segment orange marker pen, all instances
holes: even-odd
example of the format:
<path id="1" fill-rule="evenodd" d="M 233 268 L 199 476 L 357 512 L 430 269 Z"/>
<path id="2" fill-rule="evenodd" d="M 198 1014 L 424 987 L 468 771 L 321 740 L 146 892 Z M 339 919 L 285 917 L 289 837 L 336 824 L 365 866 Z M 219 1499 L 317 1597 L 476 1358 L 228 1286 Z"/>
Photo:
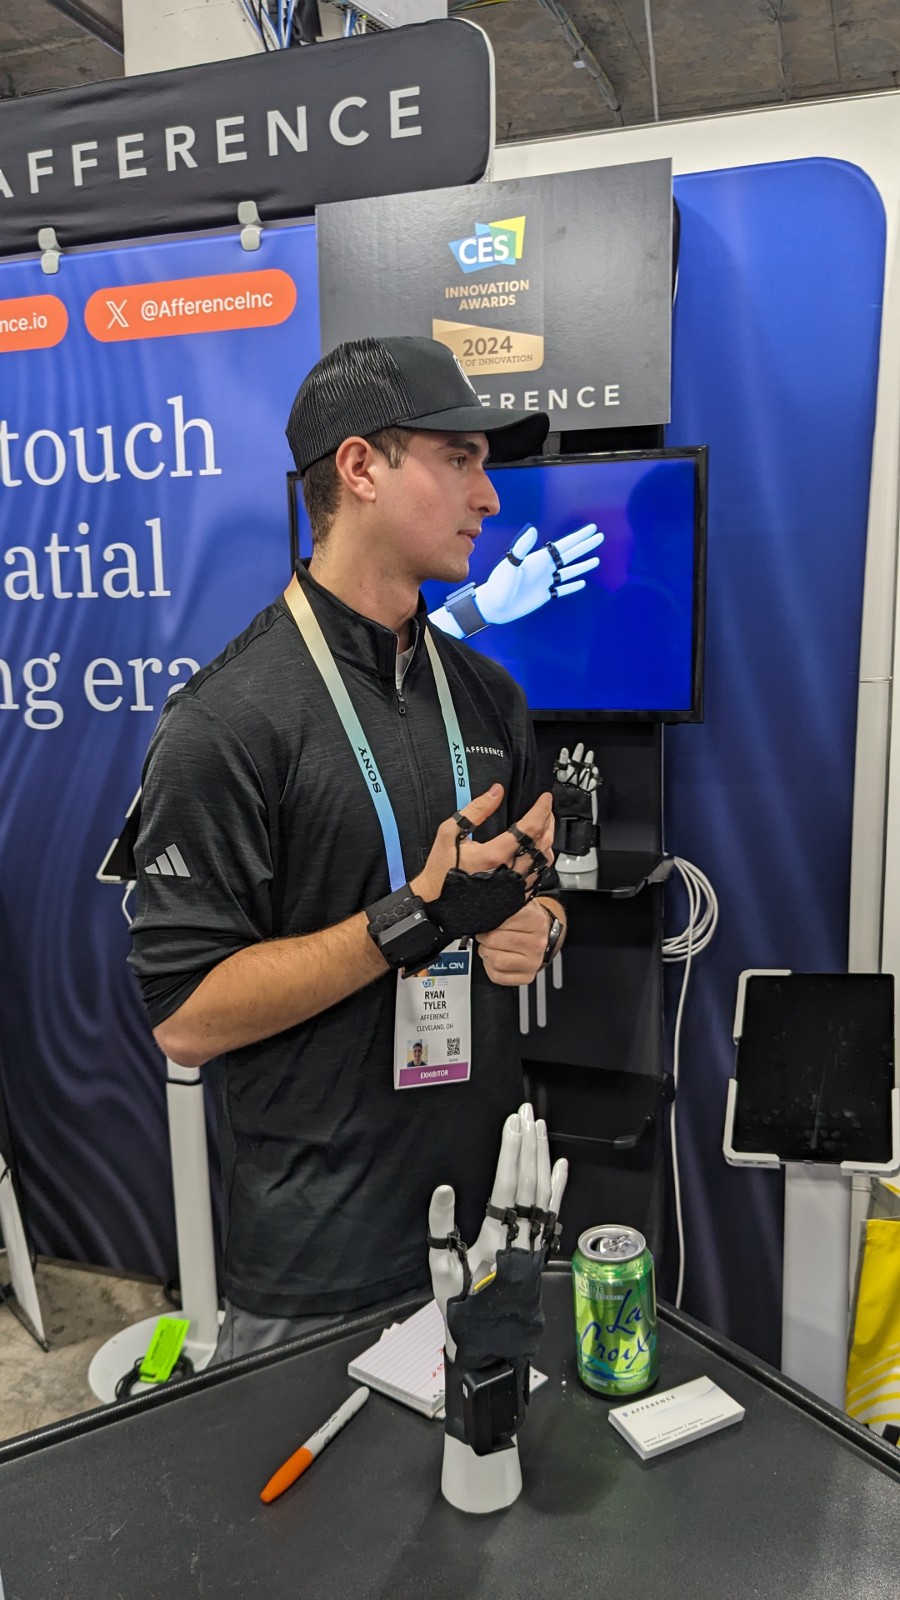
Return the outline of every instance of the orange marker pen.
<path id="1" fill-rule="evenodd" d="M 341 1405 L 322 1427 L 315 1432 L 275 1473 L 261 1492 L 260 1499 L 268 1504 L 278 1497 L 302 1475 L 326 1446 L 354 1415 L 358 1412 L 369 1396 L 369 1389 L 361 1386 Z"/>

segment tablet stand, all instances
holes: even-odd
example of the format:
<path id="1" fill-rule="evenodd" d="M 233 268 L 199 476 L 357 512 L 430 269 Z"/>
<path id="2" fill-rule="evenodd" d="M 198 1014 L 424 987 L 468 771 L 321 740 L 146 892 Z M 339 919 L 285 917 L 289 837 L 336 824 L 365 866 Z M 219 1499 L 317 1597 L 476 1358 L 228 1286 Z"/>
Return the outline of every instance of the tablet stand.
<path id="1" fill-rule="evenodd" d="M 219 1315 L 204 1096 L 200 1070 L 182 1067 L 167 1058 L 166 1098 L 172 1173 L 181 1310 L 178 1314 L 192 1323 L 183 1349 L 197 1372 L 210 1362 L 218 1337 Z M 92 1391 L 102 1402 L 114 1401 L 117 1382 L 147 1350 L 158 1316 L 140 1321 L 113 1336 L 95 1353 L 87 1377 Z M 134 880 L 133 844 L 138 822 L 139 790 L 128 810 L 125 827 L 108 852 L 97 876 L 99 881 L 122 885 Z"/>
<path id="2" fill-rule="evenodd" d="M 729 1081 L 723 1149 L 728 1164 L 785 1170 L 781 1370 L 839 1409 L 844 1409 L 850 1300 L 851 1210 L 852 1183 L 855 1174 L 885 1175 L 900 1169 L 900 1089 L 893 1087 L 885 1098 L 882 1135 L 889 1141 L 889 1159 L 880 1161 L 874 1147 L 870 1159 L 796 1161 L 770 1151 L 736 1149 L 736 1125 L 748 982 L 752 979 L 789 979 L 795 976 L 788 970 L 746 970 L 739 977 L 734 1032 L 737 1054 L 736 1076 Z M 842 977 L 857 979 L 864 975 L 803 975 L 807 987 L 818 978 L 831 994 Z M 789 1026 L 794 1000 L 789 982 L 780 986 L 785 1024 Z M 893 1032 L 882 1044 L 892 1060 Z M 773 1143 L 783 1130 L 773 1127 Z"/>
<path id="3" fill-rule="evenodd" d="M 10 1280 L 8 1285 L 0 1283 L 0 1303 L 7 1302 L 13 1313 L 44 1351 L 50 1350 L 46 1339 L 25 1230 L 14 1189 L 12 1171 L 0 1153 L 0 1236 L 6 1249 Z"/>
<path id="4" fill-rule="evenodd" d="M 168 1059 L 166 1096 L 172 1169 L 181 1308 L 177 1315 L 190 1320 L 191 1326 L 183 1350 L 197 1372 L 209 1364 L 218 1338 L 219 1314 L 203 1088 L 199 1070 L 182 1067 Z M 88 1379 L 92 1391 L 103 1403 L 114 1400 L 117 1382 L 146 1351 L 159 1317 L 153 1315 L 116 1334 L 99 1349 L 90 1363 Z"/>

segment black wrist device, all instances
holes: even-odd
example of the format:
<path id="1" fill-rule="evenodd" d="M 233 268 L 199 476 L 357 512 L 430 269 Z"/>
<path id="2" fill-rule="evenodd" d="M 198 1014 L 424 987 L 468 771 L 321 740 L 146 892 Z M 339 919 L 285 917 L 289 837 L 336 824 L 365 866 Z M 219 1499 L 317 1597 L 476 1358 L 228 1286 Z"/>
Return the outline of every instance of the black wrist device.
<path id="1" fill-rule="evenodd" d="M 475 601 L 476 587 L 475 582 L 471 582 L 447 596 L 443 604 L 462 631 L 464 639 L 469 637 L 489 626 L 481 614 Z"/>
<path id="2" fill-rule="evenodd" d="M 529 1397 L 530 1366 L 526 1363 L 514 1364 L 501 1360 L 470 1371 L 452 1359 L 444 1351 L 446 1432 L 472 1449 L 476 1455 L 483 1456 L 510 1448 L 524 1419 Z"/>
<path id="3" fill-rule="evenodd" d="M 407 884 L 367 908 L 367 931 L 393 970 L 404 968 L 420 968 L 441 951 L 449 941 L 438 924 L 431 919 L 424 901 Z"/>

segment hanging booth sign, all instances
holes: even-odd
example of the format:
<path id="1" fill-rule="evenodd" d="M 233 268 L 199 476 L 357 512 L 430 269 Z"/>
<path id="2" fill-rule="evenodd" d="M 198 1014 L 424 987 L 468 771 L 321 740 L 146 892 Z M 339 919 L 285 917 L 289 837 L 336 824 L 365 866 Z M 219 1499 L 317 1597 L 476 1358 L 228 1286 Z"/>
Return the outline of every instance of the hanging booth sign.
<path id="1" fill-rule="evenodd" d="M 0 104 L 0 255 L 36 251 L 38 229 L 52 225 L 62 246 L 213 227 L 235 222 L 238 203 L 255 200 L 262 219 L 300 216 L 321 200 L 341 200 L 477 181 L 488 167 L 493 137 L 493 56 L 485 34 L 463 19 L 441 19 L 389 32 L 120 80 Z"/>
<path id="2" fill-rule="evenodd" d="M 485 405 L 549 410 L 554 430 L 663 424 L 669 420 L 672 275 L 672 163 L 666 159 L 543 177 L 319 206 L 317 212 L 322 346 L 325 351 L 345 339 L 416 332 L 442 341 L 456 354 Z"/>

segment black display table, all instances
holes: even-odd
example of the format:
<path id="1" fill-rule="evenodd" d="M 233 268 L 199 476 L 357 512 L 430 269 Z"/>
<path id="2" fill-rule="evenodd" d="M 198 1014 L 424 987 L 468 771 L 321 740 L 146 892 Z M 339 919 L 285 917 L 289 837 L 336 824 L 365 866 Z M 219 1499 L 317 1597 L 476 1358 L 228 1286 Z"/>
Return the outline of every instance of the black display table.
<path id="1" fill-rule="evenodd" d="M 345 1366 L 389 1318 L 359 1320 L 338 1335 L 320 1335 L 0 1446 L 0 1568 L 7 1600 L 183 1600 L 194 1597 L 276 1600 L 560 1600 L 640 1600 L 896 1600 L 900 1590 L 900 1455 L 750 1356 L 678 1314 L 661 1307 L 661 1388 L 707 1373 L 747 1408 L 743 1423 L 644 1464 L 608 1423 L 608 1404 L 583 1390 L 575 1373 L 570 1281 L 566 1268 L 553 1267 L 545 1283 L 546 1332 L 538 1364 L 551 1380 L 535 1394 L 522 1440 L 523 1495 L 511 1509 L 485 1518 L 466 1517 L 446 1505 L 439 1493 L 442 1427 L 376 1394 L 299 1483 L 270 1507 L 257 1499 L 265 1480 L 351 1389 Z"/>

